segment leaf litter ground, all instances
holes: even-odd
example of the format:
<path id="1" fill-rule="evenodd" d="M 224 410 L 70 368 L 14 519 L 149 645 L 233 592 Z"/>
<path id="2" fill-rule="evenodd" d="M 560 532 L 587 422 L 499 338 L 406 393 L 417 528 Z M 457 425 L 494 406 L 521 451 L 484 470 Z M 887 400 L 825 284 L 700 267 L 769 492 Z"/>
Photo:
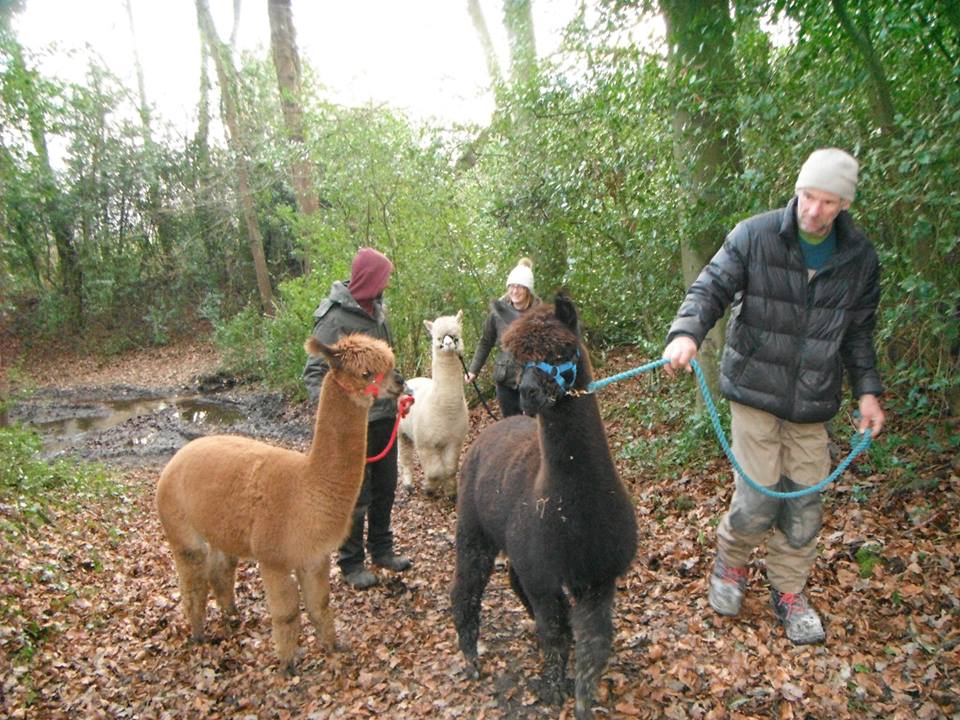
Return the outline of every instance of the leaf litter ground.
<path id="1" fill-rule="evenodd" d="M 382 574 L 379 586 L 364 592 L 349 591 L 334 570 L 332 594 L 339 634 L 350 649 L 329 657 L 319 652 L 311 626 L 303 619 L 298 677 L 278 675 L 262 585 L 255 565 L 242 562 L 238 572 L 239 628 L 226 627 L 211 599 L 205 645 L 189 644 L 172 563 L 151 501 L 160 464 L 118 468 L 123 495 L 84 503 L 79 511 L 59 514 L 24 538 L 8 543 L 0 555 L 0 648 L 0 711 L 10 718 L 114 718 L 527 718 L 572 717 L 572 700 L 560 709 L 539 705 L 532 681 L 541 666 L 533 626 L 508 587 L 505 566 L 499 563 L 484 598 L 481 632 L 482 678 L 466 680 L 450 616 L 448 594 L 454 562 L 455 509 L 453 503 L 399 490 L 394 527 L 399 547 L 414 558 L 414 568 L 401 575 Z M 640 534 L 638 556 L 617 590 L 614 651 L 599 685 L 597 716 L 623 718 L 935 718 L 960 716 L 959 481 L 955 458 L 938 458 L 928 463 L 938 474 L 936 489 L 894 493 L 855 466 L 827 492 L 821 552 L 807 590 L 826 621 L 828 640 L 823 646 L 793 647 L 772 620 L 760 552 L 751 565 L 750 587 L 740 618 L 717 617 L 706 604 L 707 575 L 712 564 L 714 529 L 730 498 L 730 471 L 719 451 L 703 472 L 659 482 L 644 477 L 617 451 L 630 441 L 672 431 L 629 421 L 619 411 L 639 393 L 659 391 L 643 379 L 610 386 L 599 395 L 612 447 L 637 507 Z M 146 373 L 143 355 L 101 367 L 83 362 L 70 378 L 34 363 L 34 377 L 57 386 L 105 386 L 149 377 L 173 384 L 210 367 L 217 359 L 206 347 L 192 346 L 180 355 L 171 351 Z M 624 349 L 608 357 L 601 375 L 609 375 L 644 362 Z M 862 577 L 857 553 L 876 548 L 871 577 Z M 470 440 L 490 421 L 480 406 L 473 410 Z"/>

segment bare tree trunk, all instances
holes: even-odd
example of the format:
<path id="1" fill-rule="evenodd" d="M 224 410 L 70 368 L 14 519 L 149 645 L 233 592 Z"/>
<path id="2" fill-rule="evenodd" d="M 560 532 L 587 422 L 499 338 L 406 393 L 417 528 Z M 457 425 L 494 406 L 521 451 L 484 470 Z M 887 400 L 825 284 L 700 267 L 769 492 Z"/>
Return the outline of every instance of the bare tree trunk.
<path id="1" fill-rule="evenodd" d="M 229 286 L 233 284 L 233 274 L 224 268 L 222 263 L 216 263 L 217 254 L 213 221 L 208 201 L 211 172 L 209 141 L 210 113 L 210 96 L 211 84 L 208 65 L 211 58 L 209 45 L 202 30 L 199 34 L 200 44 L 200 74 L 198 108 L 198 123 L 192 144 L 193 170 L 191 174 L 194 197 L 198 198 L 195 213 L 206 256 L 212 268 L 217 268 L 216 279 Z"/>
<path id="2" fill-rule="evenodd" d="M 198 154 L 205 164 L 209 162 L 209 129 L 210 117 L 209 98 L 211 85 L 208 68 L 208 61 L 212 55 L 205 35 L 201 30 L 200 34 L 200 73 L 198 111 L 198 124 L 194 139 Z"/>
<path id="3" fill-rule="evenodd" d="M 537 53 L 531 4 L 531 0 L 504 0 L 504 22 L 508 35 L 511 60 L 511 81 L 518 86 L 528 86 L 536 81 L 538 74 Z"/>
<path id="4" fill-rule="evenodd" d="M 492 40 L 479 0 L 468 0 L 468 10 L 479 40 L 483 49 L 491 85 L 495 92 L 503 84 L 503 78 Z"/>
<path id="5" fill-rule="evenodd" d="M 491 88 L 495 97 L 494 123 L 500 114 L 504 87 L 503 77 L 483 11 L 478 0 L 467 0 L 469 13 L 482 48 L 484 52 Z M 482 128 L 475 138 L 467 142 L 461 154 L 456 163 L 456 170 L 461 173 L 475 166 L 479 158 L 482 149 L 489 137 L 490 132 L 489 128 Z"/>
<path id="6" fill-rule="evenodd" d="M 895 108 L 889 84 L 881 62 L 872 43 L 868 32 L 859 30 L 854 24 L 848 12 L 846 5 L 846 0 L 830 0 L 841 26 L 864 60 L 874 90 L 875 106 L 877 110 L 879 123 L 885 132 L 890 132 L 894 129 Z"/>
<path id="7" fill-rule="evenodd" d="M 236 53 L 238 35 L 241 13 L 242 0 L 233 0 L 233 23 L 229 41 L 229 46 L 232 53 Z"/>
<path id="8" fill-rule="evenodd" d="M 146 99 L 145 84 L 143 70 L 138 51 L 138 46 L 134 20 L 130 0 L 124 0 L 124 5 L 128 20 L 133 49 L 133 57 L 139 93 L 141 125 L 143 138 L 145 145 L 153 144 L 150 132 L 150 110 Z"/>
<path id="9" fill-rule="evenodd" d="M 702 218 L 729 218 L 722 190 L 729 179 L 738 175 L 741 162 L 732 121 L 719 115 L 715 108 L 716 100 L 725 94 L 733 81 L 732 31 L 727 0 L 660 0 L 661 11 L 666 22 L 670 69 L 674 84 L 680 89 L 689 85 L 691 76 L 698 78 L 695 90 L 698 101 L 687 91 L 682 91 L 676 102 L 673 121 L 673 151 L 689 213 L 681 231 L 681 261 L 684 286 L 688 288 L 719 247 L 729 229 L 706 222 Z M 721 320 L 707 336 L 700 349 L 702 365 L 712 393 L 718 389 L 719 356 L 726 321 Z"/>
<path id="10" fill-rule="evenodd" d="M 239 119 L 236 101 L 236 72 L 229 50 L 219 39 L 206 0 L 196 0 L 198 22 L 213 56 L 221 90 L 223 117 L 228 130 L 228 140 L 235 157 L 242 213 L 247 231 L 262 308 L 266 314 L 273 315 L 275 311 L 261 233 L 253 205 L 249 170 L 246 158 L 246 139 Z"/>
<path id="11" fill-rule="evenodd" d="M 301 73 L 301 65 L 296 42 L 296 35 L 290 0 L 268 0 L 268 12 L 271 29 L 271 47 L 276 72 L 285 127 L 293 149 L 293 157 L 291 170 L 293 187 L 301 217 L 307 218 L 315 214 L 319 207 L 319 200 L 314 185 L 303 119 Z M 304 255 L 303 272 L 309 273 L 308 258 Z"/>

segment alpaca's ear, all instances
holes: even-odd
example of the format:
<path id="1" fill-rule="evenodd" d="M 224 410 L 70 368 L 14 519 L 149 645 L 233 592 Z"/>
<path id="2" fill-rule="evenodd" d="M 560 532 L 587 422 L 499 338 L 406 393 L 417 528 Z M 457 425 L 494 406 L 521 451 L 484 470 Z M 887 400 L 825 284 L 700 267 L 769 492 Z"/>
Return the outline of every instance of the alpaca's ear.
<path id="1" fill-rule="evenodd" d="M 316 337 L 311 335 L 304 343 L 304 348 L 308 354 L 314 357 L 322 355 L 327 361 L 332 368 L 339 368 L 341 365 L 339 357 L 333 348 L 322 343 Z"/>
<path id="2" fill-rule="evenodd" d="M 555 300 L 555 316 L 562 322 L 574 333 L 578 335 L 578 317 L 576 308 L 572 300 L 566 294 L 559 294 Z"/>
<path id="3" fill-rule="evenodd" d="M 424 320 L 424 324 L 429 333 L 432 335 L 433 322 L 429 320 Z"/>
<path id="4" fill-rule="evenodd" d="M 461 308 L 456 315 L 456 319 L 459 324 L 462 320 L 463 315 L 463 311 Z"/>

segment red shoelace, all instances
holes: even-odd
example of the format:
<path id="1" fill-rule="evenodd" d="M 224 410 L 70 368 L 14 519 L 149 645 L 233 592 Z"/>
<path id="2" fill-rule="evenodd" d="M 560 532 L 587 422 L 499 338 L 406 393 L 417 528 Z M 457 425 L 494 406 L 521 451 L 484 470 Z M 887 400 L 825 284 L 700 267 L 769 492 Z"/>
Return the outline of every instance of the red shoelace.
<path id="1" fill-rule="evenodd" d="M 785 608 L 787 616 L 789 616 L 796 612 L 802 612 L 806 610 L 806 601 L 802 594 L 798 593 L 782 593 L 777 603 Z"/>

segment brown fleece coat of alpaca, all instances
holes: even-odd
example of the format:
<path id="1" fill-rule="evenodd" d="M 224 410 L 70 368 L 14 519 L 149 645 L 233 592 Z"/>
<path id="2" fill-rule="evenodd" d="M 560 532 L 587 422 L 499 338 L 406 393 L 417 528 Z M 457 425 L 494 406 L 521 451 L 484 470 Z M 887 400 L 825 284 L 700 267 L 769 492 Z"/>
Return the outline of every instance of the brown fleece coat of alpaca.
<path id="1" fill-rule="evenodd" d="M 237 613 L 234 598 L 235 569 L 239 558 L 254 558 L 259 564 L 272 620 L 272 633 L 282 670 L 293 673 L 299 626 L 299 592 L 323 649 L 335 649 L 336 637 L 329 601 L 330 556 L 346 537 L 364 474 L 368 409 L 376 392 L 396 397 L 402 389 L 402 381 L 394 370 L 394 356 L 386 342 L 363 335 L 347 335 L 329 348 L 311 337 L 304 346 L 311 355 L 324 354 L 330 366 L 320 394 L 312 444 L 306 454 L 238 436 L 210 436 L 194 440 L 178 451 L 161 473 L 156 492 L 156 506 L 176 564 L 184 610 L 194 642 L 202 640 L 208 592 L 211 586 L 223 614 L 232 620 Z"/>

